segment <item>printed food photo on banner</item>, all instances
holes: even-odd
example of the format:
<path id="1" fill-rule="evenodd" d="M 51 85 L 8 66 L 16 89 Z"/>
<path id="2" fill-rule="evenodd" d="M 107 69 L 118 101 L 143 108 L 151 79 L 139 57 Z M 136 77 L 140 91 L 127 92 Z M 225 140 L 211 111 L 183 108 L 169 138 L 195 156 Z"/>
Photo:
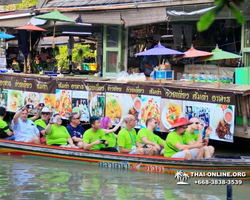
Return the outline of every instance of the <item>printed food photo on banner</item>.
<path id="1" fill-rule="evenodd" d="M 90 116 L 93 116 L 104 117 L 105 113 L 104 111 L 105 107 L 105 93 L 95 92 L 89 92 L 89 106 Z"/>
<path id="2" fill-rule="evenodd" d="M 199 118 L 204 125 L 204 127 L 202 131 L 203 135 L 205 134 L 205 129 L 210 126 L 212 128 L 212 132 L 210 136 L 210 139 L 218 140 L 223 141 L 229 142 L 233 142 L 234 124 L 234 106 L 232 105 L 226 105 L 210 103 L 206 103 L 191 101 L 186 101 L 185 104 L 186 114 L 185 116 L 187 120 L 189 120 L 193 117 L 195 117 Z"/>
<path id="3" fill-rule="evenodd" d="M 123 113 L 122 117 L 124 117 L 128 114 L 132 114 L 135 117 L 136 121 L 136 128 L 140 128 L 141 124 L 141 116 L 142 100 L 141 95 L 133 94 L 122 94 L 122 109 Z"/>
<path id="4" fill-rule="evenodd" d="M 122 103 L 123 103 L 122 99 L 124 95 L 119 93 L 106 93 L 106 107 L 105 112 L 106 112 L 105 116 L 108 117 L 110 117 L 112 124 L 116 124 L 120 122 L 120 121 L 123 116 Z"/>
<path id="5" fill-rule="evenodd" d="M 55 94 L 48 94 L 40 93 L 40 103 L 44 103 L 45 105 L 45 107 L 49 108 L 51 112 L 53 112 L 54 114 L 55 110 Z"/>
<path id="6" fill-rule="evenodd" d="M 90 117 L 89 113 L 88 98 L 89 92 L 87 91 L 72 91 L 72 112 L 75 112 L 79 114 L 80 116 L 80 120 L 86 123 L 89 122 Z"/>
<path id="7" fill-rule="evenodd" d="M 32 92 L 25 92 L 27 91 L 23 92 L 23 105 L 33 105 L 34 108 L 36 105 L 40 103 L 39 94 L 40 93 Z M 35 109 L 30 109 L 29 111 L 28 109 L 28 114 L 33 115 L 38 111 Z"/>
<path id="8" fill-rule="evenodd" d="M 6 108 L 7 108 L 8 96 L 8 91 L 9 90 L 0 88 L 0 106 Z"/>
<path id="9" fill-rule="evenodd" d="M 22 107 L 23 105 L 23 93 L 22 91 L 14 90 L 8 90 L 8 100 L 7 107 L 8 105 L 8 110 L 12 112 L 16 112 L 18 108 Z"/>
<path id="10" fill-rule="evenodd" d="M 71 95 L 72 91 L 70 90 L 58 90 L 57 88 L 56 93 L 55 112 L 60 114 L 62 118 L 64 118 L 68 119 L 69 116 L 72 112 L 72 106 Z"/>
<path id="11" fill-rule="evenodd" d="M 157 121 L 159 125 L 157 129 L 155 130 L 159 131 L 159 127 L 161 123 L 160 122 L 160 113 L 161 97 L 155 96 L 142 95 L 142 101 L 141 118 L 141 127 L 146 127 L 145 123 L 148 118 L 152 118 L 156 120 Z"/>
<path id="12" fill-rule="evenodd" d="M 174 123 L 181 117 L 184 117 L 184 110 L 186 109 L 183 109 L 183 101 L 181 100 L 167 99 L 163 99 L 162 97 L 161 102 L 161 116 L 160 131 L 164 132 L 169 131 L 169 130 Z"/>
<path id="13" fill-rule="evenodd" d="M 213 109 L 211 119 L 211 127 L 216 131 L 212 133 L 210 137 L 211 139 L 222 140 L 224 141 L 233 142 L 234 129 L 234 125 L 235 113 L 234 115 L 235 106 L 233 105 L 228 105 L 216 104 L 216 105 Z"/>

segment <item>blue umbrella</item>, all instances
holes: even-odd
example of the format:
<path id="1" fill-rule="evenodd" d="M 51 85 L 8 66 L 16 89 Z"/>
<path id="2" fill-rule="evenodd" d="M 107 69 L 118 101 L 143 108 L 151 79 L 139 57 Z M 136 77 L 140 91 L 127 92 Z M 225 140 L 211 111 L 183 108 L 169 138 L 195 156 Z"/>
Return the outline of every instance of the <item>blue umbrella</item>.
<path id="1" fill-rule="evenodd" d="M 15 36 L 8 34 L 6 34 L 2 32 L 0 32 L 0 39 L 11 39 L 15 37 Z"/>
<path id="2" fill-rule="evenodd" d="M 164 55 L 183 55 L 184 53 L 171 49 L 167 48 L 164 46 L 160 44 L 160 41 L 159 44 L 154 46 L 155 47 L 148 50 L 135 54 L 135 56 L 150 56 L 152 55 L 159 56 L 159 65 L 160 67 L 161 56 Z M 161 86 L 161 73 L 160 71 L 160 75 L 159 82 Z M 159 68 L 160 70 L 161 72 L 161 67 Z"/>
<path id="3" fill-rule="evenodd" d="M 148 50 L 135 54 L 137 56 L 147 56 L 154 55 L 158 56 L 167 55 L 180 55 L 184 54 L 184 53 L 171 49 L 167 48 L 164 46 L 160 44 L 156 45 L 155 44 L 154 48 L 152 48 Z"/>
<path id="4" fill-rule="evenodd" d="M 15 36 L 8 34 L 6 34 L 2 32 L 0 32 L 0 39 L 10 39 L 15 37 Z M 1 52 L 1 57 L 2 55 L 2 50 Z M 0 42 L 1 42 L 1 41 L 0 40 Z M 0 46 L 1 46 L 1 45 L 0 44 Z"/>

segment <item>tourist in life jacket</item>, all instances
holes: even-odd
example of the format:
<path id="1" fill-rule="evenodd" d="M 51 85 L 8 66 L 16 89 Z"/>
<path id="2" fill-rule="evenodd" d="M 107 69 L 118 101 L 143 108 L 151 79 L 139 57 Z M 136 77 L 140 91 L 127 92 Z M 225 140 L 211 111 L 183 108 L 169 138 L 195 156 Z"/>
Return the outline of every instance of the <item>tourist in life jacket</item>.
<path id="1" fill-rule="evenodd" d="M 36 115 L 33 117 L 32 118 L 32 122 L 33 120 L 40 133 L 40 138 L 41 144 L 46 144 L 46 138 L 45 131 L 46 127 L 49 123 L 49 118 L 50 120 L 51 114 L 50 109 L 46 107 L 40 107 L 37 109 L 42 111 L 38 111 Z M 36 105 L 35 108 L 37 107 Z"/>
<path id="2" fill-rule="evenodd" d="M 107 140 L 103 129 L 101 129 L 100 117 L 94 116 L 90 118 L 90 120 L 91 128 L 86 131 L 83 136 L 83 145 L 84 149 L 89 150 L 102 151 L 106 151 L 117 152 L 117 149 L 113 147 L 108 147 L 108 145 L 109 145 Z"/>
<path id="3" fill-rule="evenodd" d="M 165 141 L 158 136 L 159 135 L 154 134 L 154 132 L 157 128 L 158 127 L 158 123 L 155 119 L 151 118 L 148 118 L 145 123 L 147 128 L 143 128 L 139 130 L 137 137 L 137 141 L 136 142 L 137 146 L 142 146 L 140 147 L 147 146 L 145 147 L 152 150 L 149 153 L 149 155 L 163 155 L 164 153 L 164 149 Z"/>
<path id="4" fill-rule="evenodd" d="M 119 131 L 118 136 L 118 146 L 117 144 L 120 153 L 134 154 L 143 155 L 144 153 L 144 149 L 141 147 L 136 147 L 136 132 L 134 128 L 136 124 L 136 120 L 134 116 L 130 114 L 124 118 L 125 126 L 122 130 Z"/>
<path id="5" fill-rule="evenodd" d="M 14 116 L 12 121 L 11 124 L 14 133 L 15 139 L 15 141 L 32 143 L 39 144 L 40 144 L 40 135 L 39 131 L 32 120 L 27 119 L 28 115 L 28 113 L 29 105 L 25 105 L 25 106 L 19 109 Z"/>
<path id="6" fill-rule="evenodd" d="M 121 119 L 119 123 L 113 128 L 112 128 L 113 126 L 110 118 L 108 117 L 103 117 L 100 122 L 101 123 L 101 127 L 103 130 L 105 134 L 106 139 L 108 143 L 108 146 L 106 147 L 116 147 L 117 137 L 117 136 L 114 132 L 118 130 L 118 128 L 122 125 L 123 121 L 123 119 Z"/>
<path id="7" fill-rule="evenodd" d="M 205 144 L 202 148 L 204 149 L 204 158 L 211 158 L 213 155 L 214 151 L 214 147 L 212 146 L 208 146 L 208 143 L 209 137 L 212 131 L 212 128 L 210 127 L 207 128 L 205 132 L 205 136 L 203 139 L 202 135 L 202 131 L 204 127 L 204 125 L 203 121 L 196 117 L 190 119 L 191 125 L 189 125 L 185 133 L 186 138 L 187 138 L 185 142 L 187 143 L 185 144 L 193 144 L 202 142 Z M 198 135 L 195 131 L 196 131 L 199 130 L 199 131 Z"/>
<path id="8" fill-rule="evenodd" d="M 50 118 L 50 121 L 46 128 L 45 127 L 46 141 L 47 145 L 58 146 L 64 147 L 79 148 L 75 146 L 67 129 L 62 124 L 61 126 L 62 120 L 60 114 L 56 113 L 58 114 L 54 114 L 52 118 Z"/>
<path id="9" fill-rule="evenodd" d="M 188 121 L 183 117 L 176 120 L 176 122 L 172 125 L 171 129 L 175 129 L 174 131 L 170 132 L 167 136 L 164 149 L 164 156 L 166 157 L 179 158 L 184 158 L 188 159 L 195 158 L 200 159 L 204 157 L 204 150 L 201 148 L 206 145 L 202 142 L 198 142 L 194 144 L 186 144 L 186 140 L 185 133 L 187 129 L 187 125 L 189 125 L 193 123 Z"/>
<path id="10" fill-rule="evenodd" d="M 80 124 L 80 115 L 76 112 L 74 112 L 69 116 L 69 120 L 70 124 L 66 127 L 75 145 L 76 146 L 82 149 L 83 147 L 83 138 L 84 130 L 82 126 Z"/>
<path id="11" fill-rule="evenodd" d="M 15 138 L 13 133 L 10 129 L 6 122 L 3 120 L 6 114 L 6 109 L 4 107 L 0 107 L 0 139 L 13 140 L 15 140 Z"/>

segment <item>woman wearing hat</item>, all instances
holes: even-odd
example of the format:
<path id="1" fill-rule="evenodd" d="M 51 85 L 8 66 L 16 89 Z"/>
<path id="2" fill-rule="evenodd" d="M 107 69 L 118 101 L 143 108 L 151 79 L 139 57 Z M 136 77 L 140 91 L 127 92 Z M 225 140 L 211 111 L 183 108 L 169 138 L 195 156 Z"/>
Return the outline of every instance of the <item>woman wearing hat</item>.
<path id="1" fill-rule="evenodd" d="M 175 129 L 175 130 L 169 133 L 166 139 L 166 141 L 164 149 L 164 156 L 166 157 L 179 158 L 184 158 L 188 159 L 195 158 L 199 159 L 203 158 L 204 151 L 205 150 L 201 149 L 204 145 L 205 144 L 201 142 L 190 145 L 185 145 L 185 139 L 186 141 L 185 133 L 188 125 L 192 124 L 193 123 L 188 121 L 184 118 L 179 118 L 171 128 L 171 129 Z"/>

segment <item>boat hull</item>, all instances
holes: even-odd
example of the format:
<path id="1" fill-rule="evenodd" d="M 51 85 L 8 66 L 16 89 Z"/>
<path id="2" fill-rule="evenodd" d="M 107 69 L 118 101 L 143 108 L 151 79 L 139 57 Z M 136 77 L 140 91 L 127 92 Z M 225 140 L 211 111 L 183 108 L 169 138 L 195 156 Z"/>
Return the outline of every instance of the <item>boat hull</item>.
<path id="1" fill-rule="evenodd" d="M 80 149 L 74 149 L 42 145 L 38 145 L 19 142 L 12 141 L 0 140 L 0 153 L 10 155 L 23 156 L 29 158 L 42 158 L 69 162 L 94 165 L 100 167 L 111 168 L 119 170 L 131 170 L 151 172 L 173 174 L 181 170 L 190 175 L 193 173 L 198 173 L 198 175 L 213 173 L 213 178 L 218 177 L 222 174 L 228 172 L 236 175 L 230 178 L 246 179 L 250 180 L 250 159 L 223 159 L 215 160 L 217 159 L 205 160 L 189 160 L 159 157 L 134 155 L 106 152 L 88 151 Z M 244 177 L 241 176 L 242 172 L 244 172 Z"/>

